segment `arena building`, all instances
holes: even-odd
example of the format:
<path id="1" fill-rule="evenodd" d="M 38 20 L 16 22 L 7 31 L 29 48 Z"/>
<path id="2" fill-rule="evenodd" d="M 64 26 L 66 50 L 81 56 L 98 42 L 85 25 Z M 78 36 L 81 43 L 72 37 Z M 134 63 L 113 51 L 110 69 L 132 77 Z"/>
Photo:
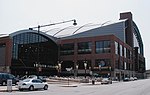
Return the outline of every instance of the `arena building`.
<path id="1" fill-rule="evenodd" d="M 55 32 L 57 33 L 52 36 L 47 33 L 41 32 L 36 31 L 38 30 L 22 30 L 12 33 L 8 35 L 1 35 L 0 40 L 0 72 L 10 72 L 16 75 L 32 74 L 49 75 L 57 75 L 64 76 L 68 75 L 79 76 L 92 76 L 92 75 L 96 76 L 116 78 L 121 80 L 125 77 L 130 77 L 135 76 L 139 78 L 144 78 L 145 66 L 145 62 L 143 46 L 143 42 L 138 28 L 134 21 L 133 21 L 131 12 L 127 12 L 125 13 L 120 13 L 120 18 L 118 21 L 111 23 L 107 22 L 102 24 L 88 24 L 78 27 L 67 27 Z M 70 33 L 69 34 L 64 33 Z M 71 71 L 66 71 L 69 70 Z"/>

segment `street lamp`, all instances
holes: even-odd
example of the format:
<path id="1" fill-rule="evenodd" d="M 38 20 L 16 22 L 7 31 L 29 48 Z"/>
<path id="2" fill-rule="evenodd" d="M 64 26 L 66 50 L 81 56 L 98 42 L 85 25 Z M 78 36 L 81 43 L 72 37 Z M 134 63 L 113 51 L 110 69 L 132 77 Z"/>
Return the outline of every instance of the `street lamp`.
<path id="1" fill-rule="evenodd" d="M 71 68 L 66 68 L 66 69 L 69 73 L 72 69 L 72 66 Z M 68 78 L 68 87 L 69 85 L 69 76 Z"/>
<path id="2" fill-rule="evenodd" d="M 109 77 L 111 78 L 111 66 L 109 68 L 109 73 L 110 71 L 109 75 L 110 73 Z"/>
<path id="3" fill-rule="evenodd" d="M 58 63 L 58 68 L 59 76 L 60 78 L 61 68 L 61 63 Z"/>
<path id="4" fill-rule="evenodd" d="M 57 61 L 58 65 L 55 67 L 57 71 L 57 74 L 60 78 L 61 68 L 61 63 L 64 61 Z"/>
<path id="5" fill-rule="evenodd" d="M 50 26 L 61 24 L 71 22 L 73 21 L 73 25 L 77 25 L 76 20 L 74 19 L 72 20 L 70 20 L 61 22 L 53 23 L 45 25 L 39 25 L 36 27 L 29 28 L 29 30 L 37 29 L 38 33 L 38 37 L 37 50 L 37 62 L 38 66 L 40 65 L 39 54 L 39 49 L 40 39 L 39 41 L 40 28 Z M 39 70 L 37 70 L 37 75 L 39 75 Z M 39 68 L 41 67 L 37 67 Z"/>
<path id="6" fill-rule="evenodd" d="M 84 64 L 85 70 L 85 79 L 86 77 L 86 72 L 87 64 L 85 60 Z"/>
<path id="7" fill-rule="evenodd" d="M 101 77 L 101 64 L 99 64 L 99 73 Z"/>
<path id="8" fill-rule="evenodd" d="M 91 24 L 93 23 L 90 23 L 86 24 L 80 27 L 76 30 L 72 33 L 74 34 L 79 30 L 84 27 L 90 24 Z"/>
<path id="9" fill-rule="evenodd" d="M 78 69 L 79 65 L 76 64 L 76 76 L 78 76 Z"/>

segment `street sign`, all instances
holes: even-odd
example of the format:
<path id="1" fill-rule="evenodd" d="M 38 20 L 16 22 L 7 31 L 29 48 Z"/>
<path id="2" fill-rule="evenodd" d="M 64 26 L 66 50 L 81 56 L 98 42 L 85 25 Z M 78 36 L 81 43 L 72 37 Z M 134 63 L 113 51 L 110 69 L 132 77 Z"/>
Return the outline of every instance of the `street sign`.
<path id="1" fill-rule="evenodd" d="M 7 90 L 8 92 L 12 92 L 12 81 L 13 80 L 9 79 L 7 81 Z"/>

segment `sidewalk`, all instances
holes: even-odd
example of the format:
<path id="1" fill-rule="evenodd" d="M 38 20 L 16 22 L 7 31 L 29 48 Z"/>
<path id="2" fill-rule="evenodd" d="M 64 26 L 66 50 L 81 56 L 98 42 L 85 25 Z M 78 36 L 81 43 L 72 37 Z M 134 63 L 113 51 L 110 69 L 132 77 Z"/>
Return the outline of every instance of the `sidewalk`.
<path id="1" fill-rule="evenodd" d="M 9 92 L 7 90 L 7 86 L 0 86 L 0 92 Z M 10 91 L 18 91 L 18 88 L 16 86 L 12 86 L 12 90 Z"/>

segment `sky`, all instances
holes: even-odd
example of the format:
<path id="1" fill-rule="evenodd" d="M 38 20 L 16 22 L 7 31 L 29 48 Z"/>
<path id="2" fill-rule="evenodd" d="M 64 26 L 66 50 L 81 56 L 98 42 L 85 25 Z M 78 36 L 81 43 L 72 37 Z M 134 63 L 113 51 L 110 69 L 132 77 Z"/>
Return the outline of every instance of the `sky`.
<path id="1" fill-rule="evenodd" d="M 0 0 L 0 34 L 9 34 L 23 29 L 27 29 L 30 27 L 52 23 L 58 22 L 75 19 L 77 20 L 78 26 L 80 26 L 84 25 L 88 23 L 104 23 L 108 21 L 117 21 L 119 18 L 119 13 L 126 12 L 132 12 L 134 21 L 138 27 L 140 31 L 144 45 L 144 54 L 146 61 L 146 69 L 150 69 L 150 43 L 149 45 L 150 40 L 149 36 L 150 36 L 149 26 L 150 18 L 150 4 L 150 0 Z M 67 26 L 66 24 L 65 27 Z"/>

